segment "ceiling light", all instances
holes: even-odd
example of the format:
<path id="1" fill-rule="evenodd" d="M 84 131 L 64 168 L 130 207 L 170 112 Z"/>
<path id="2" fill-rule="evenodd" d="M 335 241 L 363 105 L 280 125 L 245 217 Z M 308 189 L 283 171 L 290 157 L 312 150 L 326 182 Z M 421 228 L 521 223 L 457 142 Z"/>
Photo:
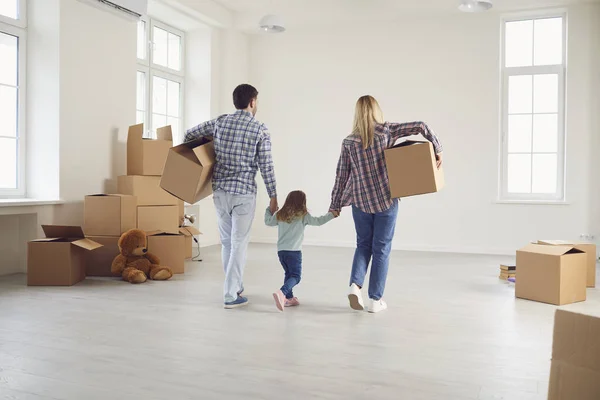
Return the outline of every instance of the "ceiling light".
<path id="1" fill-rule="evenodd" d="M 465 12 L 481 12 L 486 11 L 492 8 L 493 6 L 492 0 L 462 0 L 458 7 L 460 11 Z"/>
<path id="2" fill-rule="evenodd" d="M 280 33 L 286 30 L 284 22 L 282 18 L 276 15 L 266 15 L 261 19 L 259 23 L 261 30 L 272 33 Z"/>

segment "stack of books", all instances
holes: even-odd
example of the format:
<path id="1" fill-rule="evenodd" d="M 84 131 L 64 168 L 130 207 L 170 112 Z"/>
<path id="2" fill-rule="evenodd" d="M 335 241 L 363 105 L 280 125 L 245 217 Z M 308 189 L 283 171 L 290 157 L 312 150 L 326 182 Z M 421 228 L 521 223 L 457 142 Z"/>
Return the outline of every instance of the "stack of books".
<path id="1" fill-rule="evenodd" d="M 502 280 L 508 280 L 508 278 L 515 278 L 516 272 L 516 266 L 514 265 L 502 265 L 501 263 L 500 268 L 500 274 L 499 278 Z"/>

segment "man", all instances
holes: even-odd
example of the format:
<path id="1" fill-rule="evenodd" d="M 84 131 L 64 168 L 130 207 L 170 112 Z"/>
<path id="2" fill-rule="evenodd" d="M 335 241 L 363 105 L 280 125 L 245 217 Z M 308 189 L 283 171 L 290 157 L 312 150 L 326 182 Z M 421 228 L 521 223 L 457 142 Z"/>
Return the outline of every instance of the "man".
<path id="1" fill-rule="evenodd" d="M 214 198 L 222 246 L 222 260 L 225 274 L 224 291 L 224 308 L 229 309 L 248 305 L 248 299 L 242 296 L 243 290 L 243 276 L 251 227 L 255 213 L 257 188 L 255 179 L 259 168 L 270 198 L 270 209 L 273 213 L 278 210 L 275 174 L 272 160 L 270 135 L 265 125 L 256 120 L 258 91 L 252 85 L 242 84 L 233 91 L 233 102 L 237 110 L 234 114 L 224 115 L 214 120 L 203 123 L 187 131 L 185 138 L 185 142 L 204 137 L 213 137 L 216 155 L 216 162 L 213 178 Z"/>

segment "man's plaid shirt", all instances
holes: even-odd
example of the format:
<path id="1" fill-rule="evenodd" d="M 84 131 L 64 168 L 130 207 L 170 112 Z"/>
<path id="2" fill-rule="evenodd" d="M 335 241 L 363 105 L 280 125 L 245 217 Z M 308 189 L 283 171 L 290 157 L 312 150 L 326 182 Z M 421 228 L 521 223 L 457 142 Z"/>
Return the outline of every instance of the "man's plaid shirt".
<path id="1" fill-rule="evenodd" d="M 272 157 L 270 136 L 265 125 L 256 120 L 252 114 L 246 111 L 238 110 L 234 114 L 224 115 L 214 120 L 209 121 L 187 130 L 184 141 L 186 142 L 203 137 L 213 137 L 216 155 L 216 163 L 213 178 L 213 190 L 221 190 L 231 194 L 244 195 L 257 193 L 256 174 L 260 170 L 270 198 L 276 197 L 276 182 Z"/>

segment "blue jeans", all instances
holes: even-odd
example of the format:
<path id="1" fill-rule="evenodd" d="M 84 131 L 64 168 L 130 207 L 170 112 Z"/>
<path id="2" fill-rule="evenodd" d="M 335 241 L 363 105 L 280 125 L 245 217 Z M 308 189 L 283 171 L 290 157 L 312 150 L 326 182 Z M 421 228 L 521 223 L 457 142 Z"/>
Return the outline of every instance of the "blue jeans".
<path id="1" fill-rule="evenodd" d="M 302 263 L 302 251 L 279 251 L 278 253 L 279 259 L 285 272 L 284 280 L 284 284 L 281 288 L 281 290 L 287 299 L 293 298 L 293 288 L 301 281 Z"/>
<path id="2" fill-rule="evenodd" d="M 225 277 L 224 286 L 224 303 L 231 302 L 237 299 L 237 293 L 243 290 L 243 277 L 246 261 L 250 232 L 255 213 L 256 203 L 256 195 L 235 195 L 227 193 L 223 191 L 216 191 L 213 196 L 216 209 L 219 229 L 222 247 L 222 259 Z"/>
<path id="3" fill-rule="evenodd" d="M 357 237 L 357 247 L 354 257 L 351 275 L 350 284 L 354 283 L 362 287 L 365 279 L 369 263 L 372 259 L 368 293 L 370 299 L 377 300 L 381 299 L 384 293 L 388 270 L 392 241 L 394 235 L 398 210 L 398 200 L 394 200 L 393 205 L 387 210 L 383 212 L 373 214 L 365 213 L 353 205 L 353 215 Z"/>

